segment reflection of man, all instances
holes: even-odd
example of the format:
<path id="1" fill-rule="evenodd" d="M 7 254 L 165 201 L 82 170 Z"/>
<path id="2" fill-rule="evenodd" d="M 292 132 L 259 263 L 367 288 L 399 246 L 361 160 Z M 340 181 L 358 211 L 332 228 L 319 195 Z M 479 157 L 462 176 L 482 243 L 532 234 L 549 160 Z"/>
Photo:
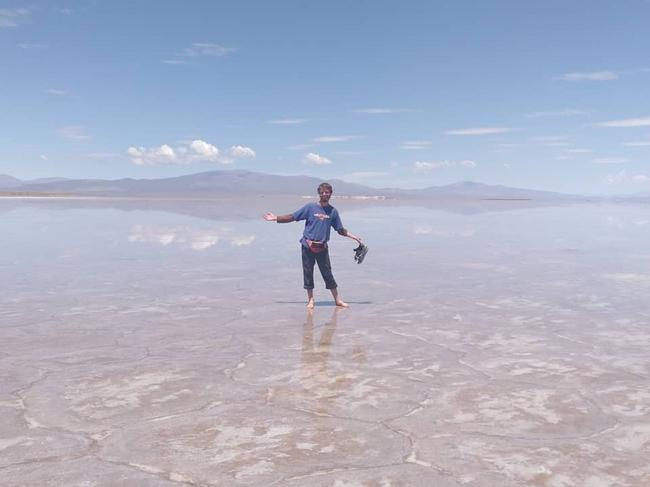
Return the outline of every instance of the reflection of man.
<path id="1" fill-rule="evenodd" d="M 336 389 L 341 388 L 344 382 L 333 379 L 328 372 L 327 363 L 329 358 L 332 341 L 337 325 L 337 314 L 341 308 L 334 308 L 334 312 L 325 326 L 317 343 L 314 339 L 314 322 L 313 311 L 309 308 L 303 331 L 302 352 L 303 376 L 302 381 L 306 391 L 310 393 L 310 398 L 318 397 L 320 405 L 318 411 L 323 414 L 328 412 L 328 400 L 337 396 Z"/>
<path id="2" fill-rule="evenodd" d="M 346 391 L 352 389 L 352 382 L 358 377 L 364 377 L 361 373 L 350 373 L 348 361 L 344 368 L 340 366 L 341 362 L 337 360 L 338 367 L 329 367 L 333 339 L 336 333 L 338 314 L 343 312 L 341 308 L 335 307 L 330 318 L 324 325 L 318 338 L 314 323 L 314 313 L 313 309 L 308 309 L 303 331 L 301 360 L 302 364 L 302 372 L 301 383 L 308 403 L 317 402 L 317 412 L 326 416 L 338 401 L 346 402 L 342 398 Z M 353 346 L 351 359 L 360 366 L 366 361 L 363 351 L 357 346 Z"/>
<path id="3" fill-rule="evenodd" d="M 336 329 L 338 314 L 338 310 L 336 308 L 330 319 L 326 324 L 317 343 L 314 342 L 314 320 L 313 311 L 308 311 L 303 331 L 302 354 L 302 360 L 304 365 L 317 365 L 321 372 L 325 371 L 332 341 Z"/>
<path id="4" fill-rule="evenodd" d="M 333 191 L 331 184 L 321 183 L 318 187 L 319 203 L 309 203 L 300 209 L 291 214 L 277 216 L 269 212 L 264 215 L 265 220 L 280 223 L 286 223 L 304 220 L 306 221 L 301 244 L 304 286 L 307 291 L 308 300 L 307 307 L 314 308 L 313 292 L 314 286 L 313 272 L 314 264 L 318 262 L 318 266 L 327 288 L 330 290 L 337 306 L 345 307 L 349 306 L 338 296 L 337 285 L 332 273 L 327 243 L 330 236 L 330 228 L 334 228 L 340 235 L 353 239 L 361 245 L 361 238 L 351 234 L 343 226 L 338 211 L 328 203 Z"/>

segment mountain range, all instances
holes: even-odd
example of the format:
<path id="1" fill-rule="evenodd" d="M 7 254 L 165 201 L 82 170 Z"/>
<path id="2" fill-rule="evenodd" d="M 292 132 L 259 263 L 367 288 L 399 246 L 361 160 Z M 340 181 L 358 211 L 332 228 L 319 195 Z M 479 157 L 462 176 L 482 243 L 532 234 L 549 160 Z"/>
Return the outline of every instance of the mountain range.
<path id="1" fill-rule="evenodd" d="M 206 198 L 245 196 L 278 196 L 315 195 L 317 186 L 323 180 L 307 176 L 283 176 L 243 170 L 215 171 L 158 179 L 136 179 L 128 178 L 112 180 L 87 179 L 45 178 L 24 181 L 8 175 L 0 175 L 0 191 L 16 193 L 38 193 L 109 197 Z M 328 181 L 333 185 L 336 196 L 395 198 L 454 198 L 562 200 L 585 199 L 581 196 L 470 182 L 464 182 L 421 189 L 376 188 L 335 179 Z"/>

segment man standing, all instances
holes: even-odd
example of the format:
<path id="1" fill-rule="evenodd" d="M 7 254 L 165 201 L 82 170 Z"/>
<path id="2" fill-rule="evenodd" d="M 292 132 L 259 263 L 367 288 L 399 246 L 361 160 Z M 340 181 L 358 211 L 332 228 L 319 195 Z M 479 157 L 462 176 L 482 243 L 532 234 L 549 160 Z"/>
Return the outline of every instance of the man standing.
<path id="1" fill-rule="evenodd" d="M 349 307 L 338 295 L 337 284 L 332 274 L 327 242 L 330 236 L 330 228 L 334 228 L 340 235 L 353 239 L 367 252 L 367 248 L 362 243 L 361 238 L 351 234 L 343 226 L 338 211 L 329 203 L 333 190 L 331 185 L 327 183 L 321 183 L 318 187 L 319 203 L 309 203 L 300 209 L 291 214 L 277 216 L 269 212 L 264 215 L 264 220 L 285 223 L 296 221 L 306 220 L 303 236 L 300 241 L 301 245 L 304 285 L 308 298 L 307 308 L 314 308 L 313 292 L 314 286 L 313 270 L 316 261 L 326 285 L 326 288 L 330 290 L 337 306 L 344 307 Z"/>

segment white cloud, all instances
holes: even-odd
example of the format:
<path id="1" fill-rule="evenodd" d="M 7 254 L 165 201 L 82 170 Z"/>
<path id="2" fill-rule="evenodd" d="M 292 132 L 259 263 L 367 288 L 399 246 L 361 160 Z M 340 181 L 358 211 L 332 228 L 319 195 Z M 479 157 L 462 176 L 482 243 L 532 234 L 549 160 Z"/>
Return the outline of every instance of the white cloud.
<path id="1" fill-rule="evenodd" d="M 198 57 L 203 56 L 220 57 L 236 51 L 236 49 L 211 43 L 193 43 L 190 47 L 183 50 L 182 55 L 188 57 Z"/>
<path id="2" fill-rule="evenodd" d="M 607 81 L 619 79 L 619 75 L 613 72 L 609 71 L 600 71 L 596 72 L 589 72 L 585 73 L 577 72 L 567 73 L 555 78 L 560 80 L 573 82 L 588 81 Z"/>
<path id="3" fill-rule="evenodd" d="M 314 142 L 343 142 L 361 138 L 360 136 L 354 135 L 345 135 L 343 136 L 326 136 L 318 137 L 313 139 Z"/>
<path id="4" fill-rule="evenodd" d="M 451 166 L 450 162 L 445 160 L 446 161 L 436 161 L 432 162 L 424 161 L 416 161 L 414 164 L 414 171 L 420 173 L 429 172 L 435 169 L 442 167 L 447 167 Z"/>
<path id="5" fill-rule="evenodd" d="M 164 144 L 158 147 L 149 148 L 141 147 L 128 147 L 127 152 L 131 159 L 131 162 L 137 165 L 148 165 L 171 164 L 187 165 L 188 164 L 209 162 L 223 164 L 231 164 L 232 160 L 223 156 L 221 152 L 216 146 L 201 140 L 194 140 L 187 146 L 180 146 L 175 149 L 168 145 Z"/>
<path id="6" fill-rule="evenodd" d="M 406 141 L 401 144 L 401 148 L 405 150 L 422 150 L 428 148 L 432 143 L 431 141 L 421 140 L 419 141 Z"/>
<path id="7" fill-rule="evenodd" d="M 641 174 L 637 174 L 632 177 L 633 181 L 641 183 L 650 182 L 650 177 L 646 175 Z"/>
<path id="8" fill-rule="evenodd" d="M 42 154 L 38 157 L 41 157 L 39 158 L 45 161 L 49 160 L 47 156 L 44 154 Z"/>
<path id="9" fill-rule="evenodd" d="M 324 165 L 331 164 L 331 160 L 318 154 L 314 153 L 309 153 L 304 158 L 305 162 L 306 162 L 318 165 Z"/>
<path id="10" fill-rule="evenodd" d="M 339 155 L 362 155 L 367 153 L 363 151 L 334 151 L 331 153 Z"/>
<path id="11" fill-rule="evenodd" d="M 510 132 L 514 130 L 513 128 L 503 127 L 484 127 L 482 128 L 477 128 L 457 129 L 445 131 L 444 134 L 449 135 L 468 135 L 472 136 L 477 135 L 485 135 L 505 133 Z"/>
<path id="12" fill-rule="evenodd" d="M 592 163 L 597 164 L 622 164 L 628 162 L 628 159 L 622 158 L 596 158 L 591 161 Z"/>
<path id="13" fill-rule="evenodd" d="M 404 111 L 402 110 L 398 110 L 383 108 L 368 108 L 364 109 L 360 109 L 352 110 L 353 113 L 360 114 L 388 114 L 395 113 L 399 111 Z"/>
<path id="14" fill-rule="evenodd" d="M 193 156 L 199 160 L 205 161 L 216 162 L 220 156 L 220 152 L 217 147 L 202 140 L 195 140 L 190 143 L 190 149 L 194 152 Z"/>
<path id="15" fill-rule="evenodd" d="M 278 125 L 295 125 L 305 123 L 309 120 L 308 119 L 294 118 L 289 118 L 285 119 L 281 119 L 271 120 L 267 123 Z"/>
<path id="16" fill-rule="evenodd" d="M 184 49 L 169 59 L 162 60 L 162 63 L 170 65 L 180 65 L 193 64 L 187 60 L 197 60 L 198 58 L 215 57 L 222 57 L 236 51 L 236 48 L 226 47 L 218 44 L 210 43 L 193 43 L 191 46 Z"/>
<path id="17" fill-rule="evenodd" d="M 177 163 L 177 156 L 173 148 L 168 145 L 164 144 L 157 148 L 131 147 L 127 148 L 127 153 L 131 158 L 132 162 L 137 165 L 173 164 Z"/>
<path id="18" fill-rule="evenodd" d="M 0 28 L 6 28 L 17 27 L 23 19 L 29 16 L 30 10 L 26 8 L 0 8 Z"/>
<path id="19" fill-rule="evenodd" d="M 650 117 L 643 117 L 645 118 L 626 119 L 609 121 L 598 123 L 595 125 L 605 127 L 637 127 L 650 126 Z"/>
<path id="20" fill-rule="evenodd" d="M 624 143 L 621 145 L 628 147 L 643 147 L 650 146 L 650 141 L 636 141 L 634 142 L 630 142 Z"/>
<path id="21" fill-rule="evenodd" d="M 594 152 L 590 149 L 581 149 L 577 148 L 575 149 L 568 149 L 567 152 L 576 154 L 585 153 L 590 153 Z"/>
<path id="22" fill-rule="evenodd" d="M 449 160 L 443 160 L 441 161 L 416 161 L 413 166 L 414 172 L 419 173 L 425 173 L 430 172 L 436 169 L 457 166 L 469 167 L 472 168 L 477 166 L 476 162 L 469 160 L 461 160 L 457 161 Z"/>
<path id="23" fill-rule="evenodd" d="M 60 128 L 56 130 L 57 134 L 65 138 L 76 141 L 86 141 L 91 139 L 91 137 L 85 133 L 85 128 L 81 126 L 66 126 Z"/>
<path id="24" fill-rule="evenodd" d="M 605 181 L 610 184 L 617 184 L 622 182 L 626 180 L 627 179 L 627 175 L 626 170 L 622 170 L 619 172 L 614 174 L 610 174 L 606 176 Z"/>
<path id="25" fill-rule="evenodd" d="M 49 46 L 43 44 L 33 43 L 21 43 L 17 45 L 22 49 L 45 49 L 49 47 Z"/>
<path id="26" fill-rule="evenodd" d="M 56 96 L 66 96 L 70 95 L 70 92 L 64 90 L 52 89 L 48 89 L 45 91 L 48 95 L 49 94 Z"/>
<path id="27" fill-rule="evenodd" d="M 501 143 L 497 146 L 504 148 L 517 148 L 522 146 L 522 144 L 518 143 Z"/>
<path id="28" fill-rule="evenodd" d="M 555 117 L 564 117 L 582 115 L 588 114 L 588 112 L 580 110 L 572 109 L 564 109 L 566 110 L 552 111 L 543 111 L 530 113 L 525 115 L 528 118 Z"/>
<path id="29" fill-rule="evenodd" d="M 230 148 L 229 152 L 232 157 L 239 158 L 252 158 L 256 157 L 256 152 L 251 148 L 239 145 L 235 145 Z"/>

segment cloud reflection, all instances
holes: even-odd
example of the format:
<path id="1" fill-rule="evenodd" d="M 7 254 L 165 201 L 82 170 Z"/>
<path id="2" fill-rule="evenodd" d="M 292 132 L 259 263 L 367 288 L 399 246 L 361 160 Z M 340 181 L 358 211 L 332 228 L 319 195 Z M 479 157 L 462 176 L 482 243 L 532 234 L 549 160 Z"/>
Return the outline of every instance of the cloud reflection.
<path id="1" fill-rule="evenodd" d="M 411 231 L 415 235 L 431 235 L 439 237 L 471 237 L 476 234 L 476 230 L 472 229 L 465 229 L 456 231 L 436 228 L 431 225 L 427 224 L 416 224 Z"/>
<path id="2" fill-rule="evenodd" d="M 208 229 L 185 226 L 143 225 L 136 225 L 132 227 L 131 232 L 128 238 L 129 242 L 136 242 L 157 243 L 164 246 L 174 244 L 190 248 L 196 251 L 201 251 L 209 248 L 215 245 L 221 241 L 229 242 L 231 246 L 239 247 L 252 244 L 256 238 L 254 235 L 245 235 L 237 234 L 227 228 L 212 228 Z"/>

